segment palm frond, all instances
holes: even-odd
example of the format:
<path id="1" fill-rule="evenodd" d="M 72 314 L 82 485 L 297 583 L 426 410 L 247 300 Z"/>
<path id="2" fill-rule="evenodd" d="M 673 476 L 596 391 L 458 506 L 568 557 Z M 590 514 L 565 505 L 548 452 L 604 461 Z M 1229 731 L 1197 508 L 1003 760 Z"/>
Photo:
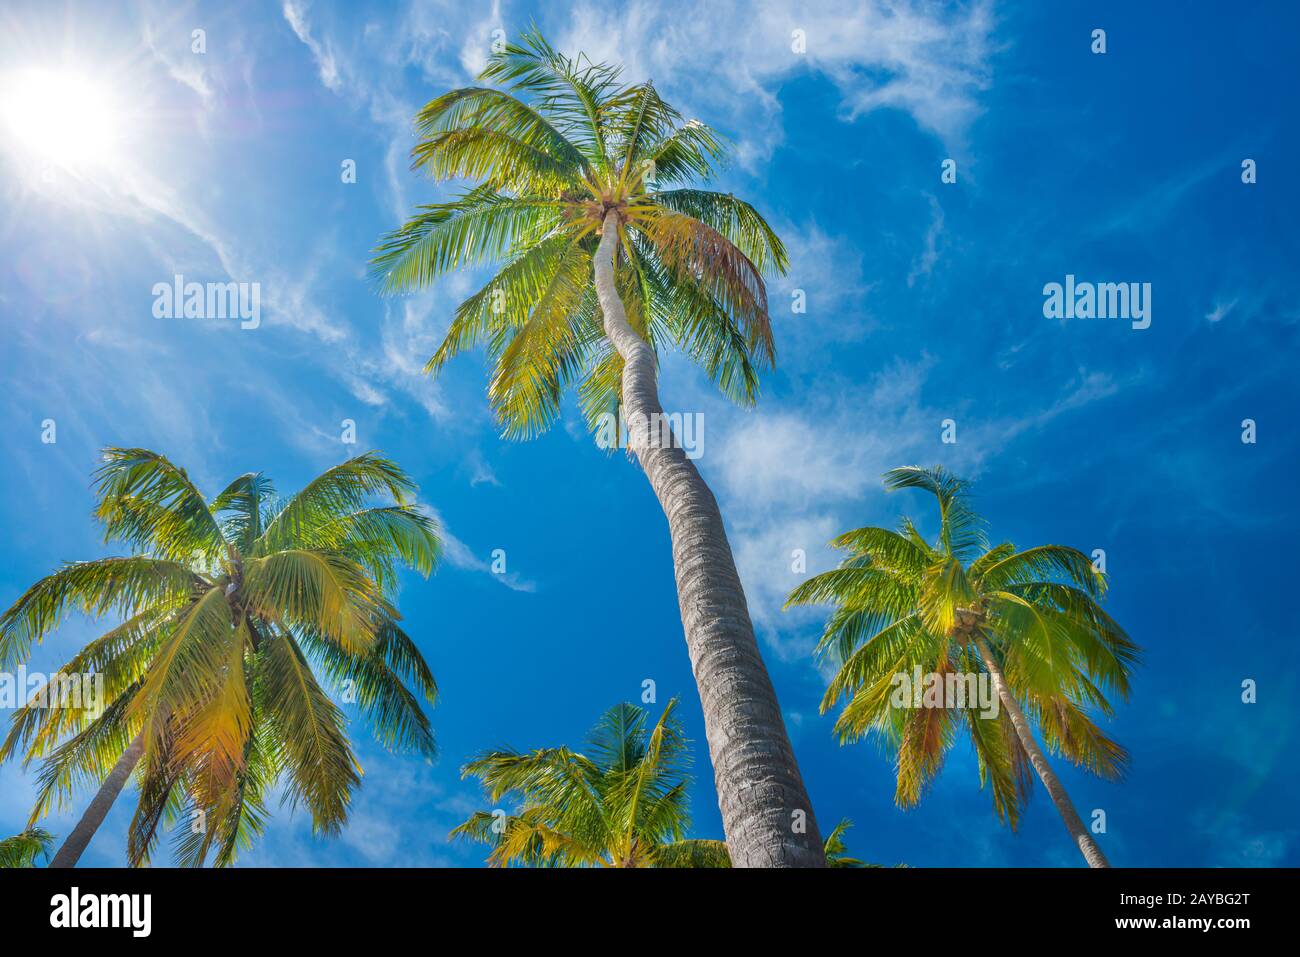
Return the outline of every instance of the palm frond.
<path id="1" fill-rule="evenodd" d="M 440 180 L 463 179 L 483 182 L 492 188 L 520 195 L 577 186 L 588 165 L 584 157 L 563 135 L 533 108 L 506 92 L 490 88 L 472 87 L 454 90 L 432 100 L 415 117 L 415 131 L 420 140 L 412 152 L 412 167 Z"/>
<path id="2" fill-rule="evenodd" d="M 510 257 L 512 250 L 538 242 L 561 223 L 567 204 L 556 200 L 530 197 L 516 198 L 482 185 L 447 203 L 423 205 L 412 219 L 382 240 L 370 263 L 371 273 L 383 293 L 404 292 L 427 285 L 457 268 L 501 261 Z"/>
<path id="3" fill-rule="evenodd" d="M 753 206 L 733 195 L 697 189 L 678 189 L 656 192 L 653 197 L 655 203 L 675 212 L 683 214 L 707 225 L 730 242 L 761 272 L 774 271 L 783 275 L 788 268 L 789 260 L 783 243 L 772 228 Z"/>
<path id="4" fill-rule="evenodd" d="M 95 473 L 94 480 L 98 503 L 94 514 L 105 528 L 105 540 L 121 540 L 141 550 L 147 550 L 162 558 L 184 561 L 197 552 L 211 558 L 224 552 L 226 542 L 218 522 L 185 470 L 173 464 L 164 456 L 146 449 L 109 447 L 103 450 L 104 462 Z"/>
<path id="5" fill-rule="evenodd" d="M 725 842 L 717 840 L 699 839 L 684 839 L 666 844 L 656 849 L 654 858 L 656 868 L 730 868 L 731 864 L 729 855 Z"/>
<path id="6" fill-rule="evenodd" d="M 34 867 L 38 858 L 48 859 L 55 840 L 54 836 L 44 828 L 33 827 L 11 837 L 0 839 L 0 868 L 27 868 Z"/>
<path id="7" fill-rule="evenodd" d="M 262 473 L 247 473 L 233 480 L 211 503 L 210 511 L 221 518 L 224 537 L 242 551 L 251 551 L 253 544 L 261 534 L 262 511 L 264 504 L 271 500 L 274 494 L 274 485 Z"/>
<path id="8" fill-rule="evenodd" d="M 615 98 L 622 94 L 618 84 L 619 70 L 608 65 L 592 63 L 584 57 L 570 58 L 558 53 L 535 28 L 525 31 L 518 43 L 507 43 L 502 50 L 493 53 L 479 78 L 505 84 L 513 90 L 532 97 L 538 113 L 549 121 L 563 137 L 580 151 L 589 165 L 598 171 L 610 168 L 610 157 L 606 149 L 605 116 Z"/>
<path id="9" fill-rule="evenodd" d="M 0 617 L 0 667 L 14 667 L 29 656 L 32 643 L 57 628 L 71 610 L 98 617 L 112 613 L 125 617 L 152 610 L 159 611 L 176 607 L 187 599 L 204 582 L 186 566 L 174 561 L 139 556 L 106 558 L 92 561 L 68 563 L 58 571 L 36 582 Z"/>
<path id="10" fill-rule="evenodd" d="M 406 504 L 418 490 L 407 474 L 392 461 L 373 451 L 367 451 L 328 469 L 279 506 L 269 519 L 253 553 L 263 555 L 278 549 L 303 546 L 310 547 L 311 536 L 323 525 L 334 525 L 343 514 L 360 511 L 368 505 L 372 497 L 386 495 L 400 505 Z"/>
<path id="11" fill-rule="evenodd" d="M 939 502 L 941 522 L 940 541 L 946 553 L 959 561 L 965 561 L 974 550 L 987 548 L 983 519 L 972 509 L 969 500 L 969 483 L 954 476 L 941 467 L 924 468 L 909 466 L 890 470 L 885 476 L 885 489 L 920 488 L 933 494 Z"/>
<path id="12" fill-rule="evenodd" d="M 255 689 L 259 708 L 272 725 L 274 744 L 283 756 L 283 765 L 287 778 L 286 799 L 291 807 L 303 803 L 311 813 L 314 832 L 336 835 L 345 823 L 353 791 L 360 783 L 360 769 L 347 738 L 345 716 L 321 688 L 295 639 L 285 631 L 264 639 L 258 651 L 258 679 Z"/>

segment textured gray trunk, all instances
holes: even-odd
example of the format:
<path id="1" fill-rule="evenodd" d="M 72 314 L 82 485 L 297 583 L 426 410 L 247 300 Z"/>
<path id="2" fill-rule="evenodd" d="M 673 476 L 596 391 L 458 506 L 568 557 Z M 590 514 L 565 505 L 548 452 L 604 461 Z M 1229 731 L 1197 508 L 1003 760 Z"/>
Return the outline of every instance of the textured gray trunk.
<path id="1" fill-rule="evenodd" d="M 144 733 L 141 732 L 121 756 L 78 823 L 49 864 L 49 868 L 70 868 L 75 866 L 127 782 L 140 759 L 144 749 Z"/>
<path id="2" fill-rule="evenodd" d="M 1034 738 L 1029 724 L 1011 693 L 1001 669 L 983 640 L 976 637 L 975 643 L 985 666 L 989 672 L 996 690 L 1022 745 L 1028 754 L 1032 765 L 1046 788 L 1068 831 L 1090 867 L 1109 868 L 1110 864 L 1079 817 L 1066 791 L 1050 767 L 1044 754 Z"/>
<path id="3" fill-rule="evenodd" d="M 688 650 L 703 708 L 708 743 L 728 849 L 734 867 L 823 867 L 826 862 L 818 827 L 793 754 L 775 693 L 759 652 L 741 583 L 715 499 L 693 463 L 674 442 L 664 443 L 655 418 L 661 414 L 654 352 L 629 324 L 614 282 L 618 213 L 608 211 L 594 262 L 594 278 L 607 336 L 624 361 L 622 395 L 630 445 L 668 519 L 679 602 Z"/>

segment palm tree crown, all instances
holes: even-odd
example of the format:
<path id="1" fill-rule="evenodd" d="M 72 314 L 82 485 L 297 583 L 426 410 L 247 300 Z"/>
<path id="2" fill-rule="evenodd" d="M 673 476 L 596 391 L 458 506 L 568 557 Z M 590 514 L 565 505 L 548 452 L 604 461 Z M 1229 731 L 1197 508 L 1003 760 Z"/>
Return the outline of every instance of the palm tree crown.
<path id="1" fill-rule="evenodd" d="M 413 166 L 438 179 L 467 179 L 476 185 L 449 202 L 427 205 L 380 244 L 371 267 L 382 289 L 388 293 L 419 288 L 460 267 L 494 262 L 502 265 L 493 279 L 461 304 L 443 342 L 425 368 L 435 374 L 457 353 L 484 344 L 493 365 L 488 397 L 508 436 L 529 436 L 553 422 L 565 387 L 577 383 L 583 410 L 593 429 L 620 405 L 622 360 L 605 336 L 593 278 L 593 256 L 607 212 L 618 212 L 617 287 L 631 325 L 653 348 L 673 344 L 692 356 L 729 397 L 748 404 L 758 396 L 758 370 L 773 362 L 775 353 L 762 274 L 788 265 L 782 242 L 752 206 L 734 197 L 685 185 L 711 176 L 726 152 L 713 130 L 682 115 L 662 100 L 651 82 L 623 85 L 616 68 L 558 54 L 535 30 L 492 56 L 480 79 L 502 83 L 509 89 L 474 87 L 455 90 L 433 100 L 418 114 Z"/>
<path id="2" fill-rule="evenodd" d="M 884 480 L 888 489 L 919 488 L 933 494 L 939 506 L 938 540 L 928 542 L 905 517 L 896 531 L 868 526 L 845 533 L 831 543 L 848 554 L 837 569 L 813 577 L 793 591 L 788 604 L 833 604 L 818 650 L 836 669 L 821 704 L 823 713 L 843 701 L 835 729 L 843 743 L 874 732 L 897 754 L 897 804 L 916 805 L 963 727 L 975 747 L 982 782 L 989 782 L 996 812 L 1014 828 L 1033 780 L 1030 758 L 1005 709 L 990 718 L 975 701 L 941 707 L 896 707 L 895 675 L 973 673 L 995 669 L 1004 674 L 1011 694 L 1035 720 L 1051 750 L 1105 778 L 1120 776 L 1127 753 L 1098 728 L 1089 713 L 1113 714 L 1107 694 L 1129 695 L 1129 669 L 1137 661 L 1138 648 L 1100 606 L 1107 580 L 1079 550 L 1052 544 L 1018 551 L 1010 542 L 988 548 L 982 518 L 970 507 L 967 484 L 939 468 L 892 469 Z"/>
<path id="3" fill-rule="evenodd" d="M 261 473 L 241 475 L 212 500 L 205 499 L 184 470 L 150 450 L 109 448 L 96 477 L 97 516 L 108 540 L 123 542 L 133 554 L 69 564 L 30 587 L 0 619 L 0 667 L 20 660 L 71 611 L 121 616 L 123 622 L 81 650 L 59 673 L 102 675 L 106 699 L 95 709 L 25 707 L 16 711 L 0 757 L 43 758 L 33 821 L 85 784 L 100 782 L 131 746 L 143 755 L 136 773 L 141 794 L 127 843 L 132 864 L 147 862 L 163 818 L 186 821 L 177 831 L 176 854 L 182 864 L 201 864 L 212 850 L 217 864 L 227 864 L 265 828 L 267 796 L 280 784 L 287 802 L 305 804 L 319 833 L 335 834 L 345 821 L 360 771 L 346 733 L 347 718 L 318 681 L 313 665 L 363 710 L 384 745 L 433 755 L 434 736 L 420 702 L 434 703 L 437 686 L 414 642 L 401 628 L 394 603 L 397 567 L 410 566 L 427 575 L 438 560 L 439 544 L 435 523 L 411 501 L 416 488 L 395 464 L 370 452 L 326 470 L 295 495 L 281 500 Z M 391 504 L 369 504 L 379 494 L 393 499 Z"/>
<path id="4" fill-rule="evenodd" d="M 844 838 L 846 833 L 853 825 L 850 819 L 845 818 L 841 820 L 825 839 L 825 847 L 827 866 L 831 868 L 864 868 L 873 867 L 879 865 L 872 865 L 853 857 L 849 854 Z"/>
<path id="5" fill-rule="evenodd" d="M 43 828 L 32 827 L 19 834 L 0 840 L 0 868 L 27 868 L 34 867 L 38 858 L 48 858 L 55 839 L 53 835 Z"/>
<path id="6" fill-rule="evenodd" d="M 723 842 L 685 839 L 690 824 L 688 805 L 688 746 L 674 713 L 675 698 L 652 727 L 646 710 L 624 703 L 607 710 L 590 734 L 585 754 L 561 746 L 523 753 L 507 749 L 486 752 L 464 766 L 463 776 L 480 778 L 493 804 L 508 798 L 519 804 L 516 813 L 479 811 L 452 831 L 452 835 L 492 845 L 488 860 L 493 866 L 729 867 Z"/>

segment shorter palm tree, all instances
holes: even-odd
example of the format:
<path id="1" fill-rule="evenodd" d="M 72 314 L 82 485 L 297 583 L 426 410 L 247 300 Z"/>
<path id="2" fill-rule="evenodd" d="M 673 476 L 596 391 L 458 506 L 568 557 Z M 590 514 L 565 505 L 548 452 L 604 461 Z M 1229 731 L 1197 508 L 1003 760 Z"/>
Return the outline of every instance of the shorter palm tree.
<path id="1" fill-rule="evenodd" d="M 852 827 L 852 821 L 844 817 L 830 833 L 825 840 L 825 850 L 828 868 L 865 868 L 875 866 L 849 856 L 843 835 Z"/>
<path id="2" fill-rule="evenodd" d="M 933 494 L 940 506 L 938 540 L 928 542 L 905 517 L 896 531 L 868 526 L 843 534 L 831 543 L 849 553 L 837 569 L 811 578 L 792 593 L 787 605 L 834 604 L 818 649 L 836 670 L 821 704 L 822 713 L 845 701 L 834 728 L 844 744 L 877 734 L 897 756 L 896 802 L 904 808 L 916 805 L 963 728 L 973 743 L 982 783 L 990 783 L 996 813 L 1015 828 L 1036 771 L 1089 866 L 1109 866 L 1050 766 L 1029 724 L 1033 718 L 1051 751 L 1107 779 L 1119 778 L 1127 758 L 1125 751 L 1101 731 L 1088 712 L 1114 713 L 1106 694 L 1129 695 L 1129 671 L 1138 659 L 1138 648 L 1100 606 L 1106 579 L 1079 550 L 1052 544 L 1019 551 L 1008 541 L 989 549 L 982 519 L 970 508 L 967 483 L 938 468 L 893 469 L 884 477 L 887 489 L 918 488 Z M 897 698 L 898 677 L 918 670 L 928 676 L 984 675 L 1001 703 L 997 713 L 970 697 L 919 708 Z"/>
<path id="3" fill-rule="evenodd" d="M 465 765 L 461 776 L 479 778 L 493 804 L 509 799 L 518 804 L 516 813 L 478 811 L 450 834 L 493 846 L 487 860 L 492 866 L 603 867 L 725 867 L 730 865 L 723 842 L 686 839 L 690 824 L 688 805 L 689 747 L 674 713 L 677 702 L 674 698 L 651 728 L 647 711 L 626 702 L 607 710 L 589 736 L 586 754 L 563 747 L 520 752 L 509 749 L 486 752 Z"/>
<path id="4" fill-rule="evenodd" d="M 116 613 L 124 621 L 84 648 L 54 676 L 95 674 L 103 682 L 103 699 L 93 707 L 44 709 L 32 701 L 16 712 L 0 751 L 0 762 L 22 751 L 25 763 L 42 758 L 33 823 L 86 785 L 99 783 L 98 792 L 50 866 L 74 866 L 133 773 L 141 796 L 127 837 L 130 864 L 147 864 L 163 820 L 185 822 L 175 830 L 177 862 L 198 866 L 214 851 L 217 865 L 230 864 L 266 827 L 266 799 L 282 781 L 286 802 L 306 805 L 317 833 L 336 834 L 343 825 L 361 772 L 347 735 L 347 718 L 316 677 L 318 672 L 365 712 L 383 745 L 431 756 L 435 751 L 432 729 L 420 703 L 436 701 L 437 687 L 419 650 L 402 628 L 394 600 L 399 565 L 430 573 L 440 552 L 435 523 L 412 501 L 416 487 L 394 463 L 369 452 L 328 469 L 291 497 L 280 499 L 261 473 L 243 474 L 212 500 L 203 497 L 184 470 L 150 450 L 109 448 L 97 477 L 97 516 L 107 539 L 123 542 L 133 554 L 69 564 L 31 586 L 0 619 L 0 668 L 25 659 L 32 646 L 74 610 L 96 616 Z"/>
<path id="5" fill-rule="evenodd" d="M 42 828 L 32 827 L 17 835 L 0 840 L 0 868 L 33 868 L 38 857 L 48 860 L 55 838 L 51 833 Z"/>

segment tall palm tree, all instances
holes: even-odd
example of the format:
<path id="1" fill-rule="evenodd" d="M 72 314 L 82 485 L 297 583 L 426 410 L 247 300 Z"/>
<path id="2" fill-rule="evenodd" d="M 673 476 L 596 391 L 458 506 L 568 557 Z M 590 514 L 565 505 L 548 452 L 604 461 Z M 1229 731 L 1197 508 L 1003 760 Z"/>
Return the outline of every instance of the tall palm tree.
<path id="1" fill-rule="evenodd" d="M 413 166 L 439 180 L 468 180 L 475 185 L 448 202 L 426 205 L 381 243 L 371 266 L 381 289 L 390 293 L 420 288 L 461 267 L 498 263 L 497 275 L 459 306 L 445 338 L 425 368 L 435 375 L 459 352 L 485 345 L 492 365 L 488 397 L 507 437 L 529 437 L 547 428 L 557 417 L 565 388 L 576 386 L 581 409 L 593 431 L 622 433 L 609 424 L 626 422 L 629 443 L 668 519 L 685 640 L 699 688 L 723 821 L 732 858 L 741 866 L 823 866 L 822 841 L 759 649 L 716 499 L 664 419 L 657 383 L 659 349 L 674 346 L 698 362 L 726 395 L 745 405 L 756 401 L 759 369 L 772 364 L 775 355 L 763 274 L 788 265 L 783 244 L 751 204 L 690 184 L 709 177 L 726 153 L 715 132 L 664 103 L 652 83 L 623 84 L 615 67 L 563 56 L 533 30 L 493 55 L 479 79 L 507 86 L 458 88 L 429 102 L 418 115 Z"/>
<path id="2" fill-rule="evenodd" d="M 1089 866 L 1109 866 L 1044 755 L 1029 724 L 1032 717 L 1051 751 L 1107 779 L 1121 776 L 1127 753 L 1099 729 L 1088 712 L 1113 713 L 1107 694 L 1129 695 L 1129 672 L 1140 650 L 1100 605 L 1107 580 L 1079 550 L 1052 544 L 1019 551 L 1008 541 L 989 549 L 982 520 L 970 507 L 967 483 L 938 468 L 906 467 L 885 474 L 887 489 L 920 488 L 934 495 L 940 508 L 938 540 L 927 542 L 910 519 L 903 519 L 897 531 L 868 527 L 844 533 L 831 544 L 848 552 L 839 568 L 813 577 L 794 590 L 787 605 L 834 604 L 818 649 L 837 669 L 820 706 L 824 712 L 845 700 L 835 727 L 843 744 L 875 732 L 897 753 L 897 804 L 915 806 L 963 726 L 975 747 L 982 783 L 989 782 L 996 813 L 1014 828 L 1036 771 Z M 912 676 L 916 670 L 946 680 L 947 674 L 984 674 L 998 697 L 998 714 L 971 698 L 934 702 L 940 706 L 916 708 L 896 697 L 899 675 Z"/>
<path id="3" fill-rule="evenodd" d="M 316 668 L 364 711 L 384 745 L 432 756 L 435 740 L 420 701 L 435 703 L 437 686 L 393 605 L 399 565 L 430 573 L 440 553 L 436 525 L 412 500 L 416 487 L 394 463 L 369 452 L 326 470 L 296 494 L 280 500 L 262 473 L 242 475 L 208 501 L 184 471 L 150 450 L 109 448 L 96 475 L 97 516 L 106 538 L 124 543 L 133 554 L 68 564 L 31 586 L 0 619 L 0 668 L 26 659 L 32 646 L 74 610 L 98 617 L 113 613 L 124 620 L 84 648 L 54 676 L 94 674 L 103 681 L 103 699 L 91 707 L 42 708 L 33 700 L 15 713 L 0 760 L 24 751 L 24 763 L 42 757 L 33 822 L 88 783 L 103 783 L 50 866 L 74 866 L 133 772 L 141 795 L 127 838 L 130 864 L 147 863 L 162 819 L 179 820 L 175 849 L 178 862 L 200 866 L 212 850 L 218 865 L 230 864 L 266 827 L 266 795 L 282 780 L 287 801 L 306 805 L 317 833 L 334 834 L 343 826 L 360 771 L 346 732 L 347 719 L 317 679 Z M 376 495 L 392 499 L 391 504 L 370 504 Z"/>
<path id="4" fill-rule="evenodd" d="M 508 749 L 485 752 L 464 766 L 461 776 L 479 778 L 493 804 L 507 799 L 519 804 L 516 813 L 478 811 L 450 834 L 493 846 L 487 861 L 494 866 L 703 867 L 728 867 L 726 847 L 721 842 L 685 839 L 689 827 L 687 742 L 674 715 L 675 698 L 652 728 L 646 710 L 625 702 L 607 710 L 589 736 L 586 754 L 562 747 L 523 752 Z"/>
<path id="5" fill-rule="evenodd" d="M 17 835 L 0 840 L 0 868 L 33 868 L 38 857 L 48 860 L 55 838 L 51 833 L 40 827 L 32 827 Z"/>

